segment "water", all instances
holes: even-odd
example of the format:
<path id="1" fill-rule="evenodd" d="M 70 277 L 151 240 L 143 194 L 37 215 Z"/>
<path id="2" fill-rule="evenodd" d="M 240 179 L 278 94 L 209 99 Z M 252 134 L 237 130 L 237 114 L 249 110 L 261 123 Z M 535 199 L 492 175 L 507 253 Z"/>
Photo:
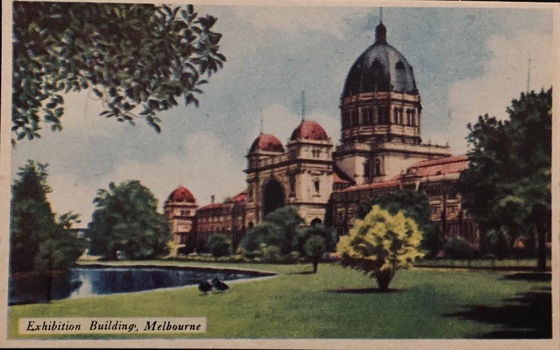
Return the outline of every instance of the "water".
<path id="1" fill-rule="evenodd" d="M 10 278 L 9 284 L 10 290 L 9 305 L 44 302 L 48 301 L 49 293 L 52 300 L 80 298 L 101 295 L 136 292 L 150 290 L 191 285 L 196 285 L 202 281 L 217 277 L 223 281 L 261 277 L 267 275 L 262 273 L 249 271 L 223 270 L 168 267 L 108 267 L 93 266 L 89 267 L 80 267 L 72 268 L 68 274 L 55 277 L 50 280 L 39 277 L 30 277 L 14 279 Z"/>

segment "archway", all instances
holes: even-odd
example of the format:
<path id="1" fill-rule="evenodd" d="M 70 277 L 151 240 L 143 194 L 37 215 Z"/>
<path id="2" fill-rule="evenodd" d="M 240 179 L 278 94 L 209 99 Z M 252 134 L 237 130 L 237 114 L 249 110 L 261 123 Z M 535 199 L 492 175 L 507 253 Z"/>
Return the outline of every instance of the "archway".
<path id="1" fill-rule="evenodd" d="M 282 185 L 278 181 L 274 179 L 269 179 L 265 184 L 263 190 L 263 205 L 262 203 L 263 217 L 264 217 L 269 213 L 285 205 L 284 195 L 284 191 Z"/>
<path id="2" fill-rule="evenodd" d="M 316 226 L 318 224 L 322 224 L 322 220 L 318 218 L 314 218 L 311 222 L 311 224 L 310 222 L 311 226 Z"/>

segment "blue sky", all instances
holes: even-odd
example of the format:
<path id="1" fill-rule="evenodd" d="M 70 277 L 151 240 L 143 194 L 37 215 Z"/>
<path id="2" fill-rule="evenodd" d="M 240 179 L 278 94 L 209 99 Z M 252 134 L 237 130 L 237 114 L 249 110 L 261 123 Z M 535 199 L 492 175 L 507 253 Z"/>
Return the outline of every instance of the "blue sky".
<path id="1" fill-rule="evenodd" d="M 301 119 L 301 91 L 305 90 L 306 119 L 319 121 L 336 145 L 339 137 L 339 100 L 347 73 L 356 59 L 374 40 L 374 28 L 379 22 L 379 7 L 373 3 L 371 7 L 263 6 L 214 6 L 194 5 L 197 12 L 211 14 L 219 18 L 214 30 L 222 33 L 221 50 L 227 59 L 224 69 L 211 77 L 200 100 L 200 108 L 181 106 L 161 115 L 163 131 L 159 135 L 140 121 L 135 127 L 99 117 L 101 103 L 88 93 L 66 95 L 66 112 L 62 119 L 64 130 L 60 133 L 52 133 L 45 128 L 42 139 L 20 142 L 12 154 L 12 177 L 28 158 L 49 164 L 52 205 L 56 213 L 71 211 L 82 213 L 82 227 L 89 222 L 97 189 L 106 188 L 110 181 L 119 182 L 129 179 L 138 179 L 152 190 L 162 205 L 169 193 L 180 184 L 190 188 L 201 206 L 208 203 L 212 194 L 219 200 L 245 189 L 245 157 L 248 148 L 259 132 L 259 119 L 263 116 L 265 132 L 274 134 L 284 142 Z M 477 116 L 484 113 L 504 117 L 506 107 L 526 89 L 529 58 L 531 62 L 530 89 L 548 88 L 552 83 L 552 50 L 553 14 L 551 9 L 384 7 L 383 16 L 388 42 L 403 54 L 414 68 L 416 82 L 422 99 L 422 134 L 424 142 L 449 144 L 457 155 L 466 152 L 466 123 L 476 121 Z"/>

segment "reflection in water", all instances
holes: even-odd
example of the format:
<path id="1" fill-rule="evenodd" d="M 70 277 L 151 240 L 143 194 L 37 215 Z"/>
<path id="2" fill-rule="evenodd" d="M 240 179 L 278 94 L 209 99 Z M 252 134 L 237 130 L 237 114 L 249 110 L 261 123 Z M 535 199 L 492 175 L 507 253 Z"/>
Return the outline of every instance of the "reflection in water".
<path id="1" fill-rule="evenodd" d="M 260 273 L 201 269 L 185 269 L 157 267 L 75 267 L 67 274 L 53 278 L 49 283 L 45 278 L 33 277 L 10 279 L 9 283 L 10 291 L 9 304 L 18 304 L 44 302 L 48 301 L 48 285 L 51 284 L 51 299 L 58 299 L 88 297 L 100 295 L 133 292 L 198 284 L 201 281 L 217 277 L 223 280 L 230 280 L 250 278 L 262 276 Z"/>

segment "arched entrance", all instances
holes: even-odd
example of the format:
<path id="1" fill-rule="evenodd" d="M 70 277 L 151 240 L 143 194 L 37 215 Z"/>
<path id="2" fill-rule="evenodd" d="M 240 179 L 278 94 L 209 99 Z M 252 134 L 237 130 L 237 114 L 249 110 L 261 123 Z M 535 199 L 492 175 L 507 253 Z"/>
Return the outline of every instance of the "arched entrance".
<path id="1" fill-rule="evenodd" d="M 274 179 L 269 179 L 265 184 L 263 190 L 263 203 L 262 201 L 263 218 L 269 213 L 285 205 L 284 195 L 284 191 L 282 185 L 278 181 Z"/>
<path id="2" fill-rule="evenodd" d="M 311 226 L 315 226 L 315 225 L 323 223 L 322 222 L 322 220 L 318 218 L 314 218 L 311 222 L 311 224 L 310 222 Z"/>

